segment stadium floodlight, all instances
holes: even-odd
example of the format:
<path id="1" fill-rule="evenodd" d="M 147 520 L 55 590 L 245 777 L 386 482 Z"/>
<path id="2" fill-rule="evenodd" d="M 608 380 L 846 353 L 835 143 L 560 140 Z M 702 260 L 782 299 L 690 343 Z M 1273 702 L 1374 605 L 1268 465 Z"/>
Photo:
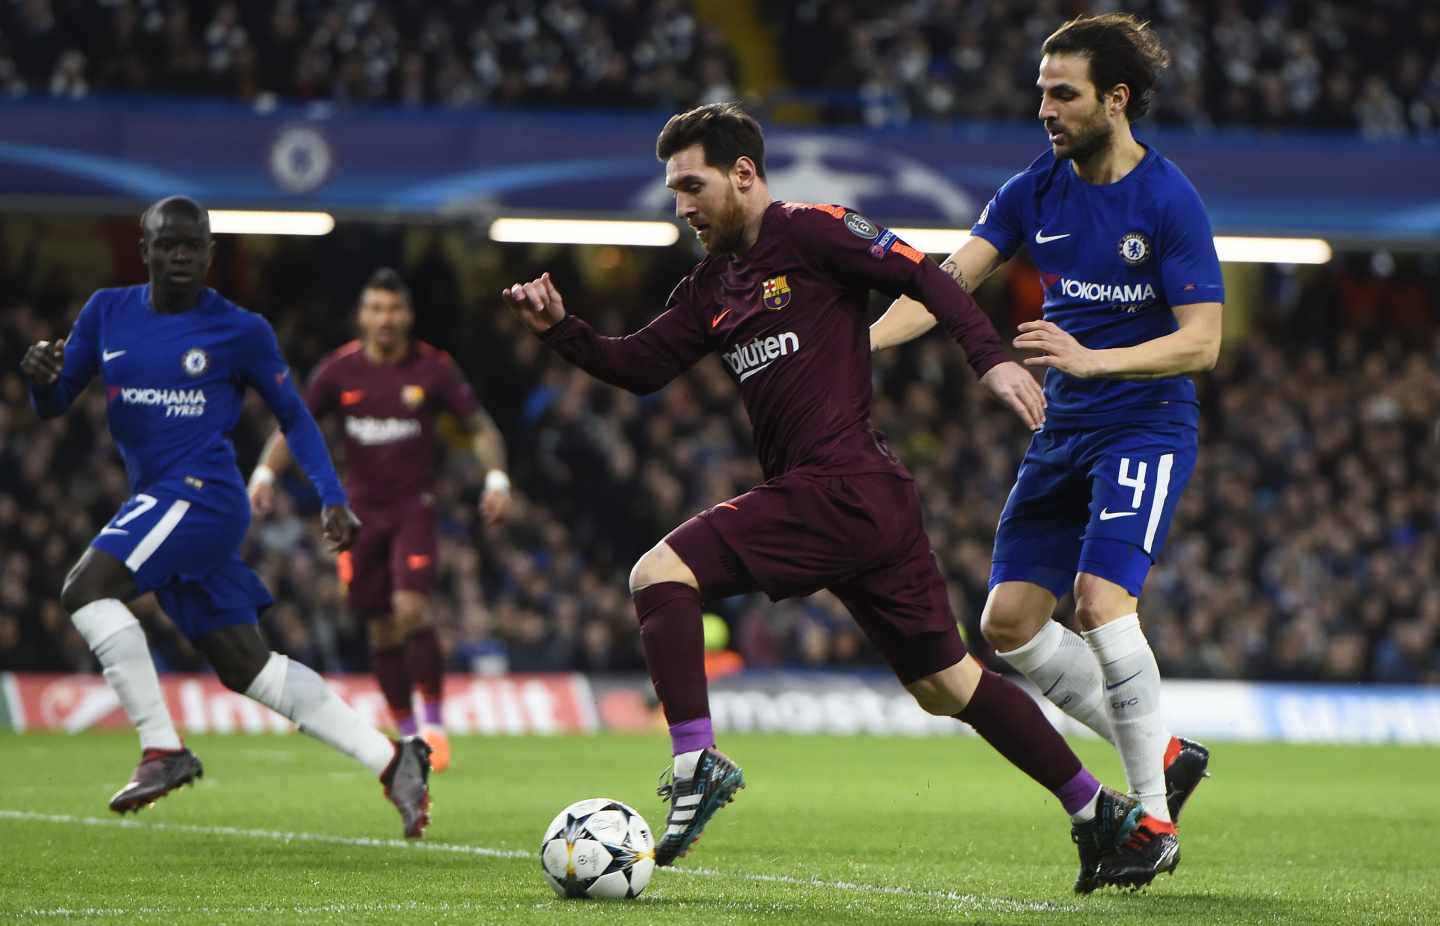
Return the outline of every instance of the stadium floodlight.
<path id="1" fill-rule="evenodd" d="M 218 234 L 321 236 L 329 234 L 336 225 L 333 215 L 323 212 L 257 211 L 243 210 L 210 210 L 211 232 Z"/>
<path id="2" fill-rule="evenodd" d="M 1331 246 L 1325 239 L 1311 238 L 1216 236 L 1214 242 L 1221 262 L 1236 263 L 1323 264 L 1330 261 L 1333 254 Z M 933 228 L 897 228 L 892 229 L 899 237 L 919 250 L 932 254 L 950 254 L 968 241 L 969 232 L 961 229 Z"/>
<path id="3" fill-rule="evenodd" d="M 679 229 L 672 223 L 664 221 L 631 221 L 503 217 L 495 219 L 488 232 L 494 241 L 513 243 L 541 243 L 607 245 L 624 245 L 662 247 L 673 245 L 679 238 Z"/>
<path id="4" fill-rule="evenodd" d="M 1215 243 L 1221 262 L 1242 262 L 1292 264 L 1324 264 L 1330 261 L 1333 253 L 1330 245 L 1325 239 L 1216 236 Z"/>

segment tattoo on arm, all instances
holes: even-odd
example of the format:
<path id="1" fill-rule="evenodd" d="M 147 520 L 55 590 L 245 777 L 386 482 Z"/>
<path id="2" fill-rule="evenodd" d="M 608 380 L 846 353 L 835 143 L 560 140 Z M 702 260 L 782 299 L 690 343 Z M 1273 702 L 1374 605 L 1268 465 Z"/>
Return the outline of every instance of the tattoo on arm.
<path id="1" fill-rule="evenodd" d="M 957 281 L 961 289 L 968 293 L 971 292 L 971 285 L 965 276 L 962 270 L 959 266 L 953 259 L 947 258 L 939 267 Z"/>

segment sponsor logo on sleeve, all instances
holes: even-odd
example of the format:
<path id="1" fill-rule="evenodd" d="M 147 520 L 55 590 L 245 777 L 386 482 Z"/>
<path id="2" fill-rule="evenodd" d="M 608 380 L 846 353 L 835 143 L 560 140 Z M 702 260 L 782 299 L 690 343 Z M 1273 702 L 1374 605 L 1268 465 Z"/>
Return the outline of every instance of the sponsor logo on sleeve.
<path id="1" fill-rule="evenodd" d="M 872 240 L 878 237 L 880 230 L 876 225 L 857 213 L 850 212 L 845 215 L 843 222 L 849 231 L 859 237 L 866 240 Z"/>
<path id="2" fill-rule="evenodd" d="M 871 256 L 877 259 L 883 259 L 897 241 L 899 240 L 893 231 L 887 230 L 869 247 L 869 252 Z"/>

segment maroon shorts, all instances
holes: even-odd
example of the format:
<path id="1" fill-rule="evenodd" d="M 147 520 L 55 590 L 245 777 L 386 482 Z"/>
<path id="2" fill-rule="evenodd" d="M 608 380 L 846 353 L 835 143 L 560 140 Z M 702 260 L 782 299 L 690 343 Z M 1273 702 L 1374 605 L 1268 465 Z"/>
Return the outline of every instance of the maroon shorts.
<path id="1" fill-rule="evenodd" d="M 352 611 L 367 618 L 383 616 L 393 612 L 392 593 L 398 589 L 429 595 L 435 581 L 437 548 L 437 520 L 433 497 L 429 493 L 385 506 L 351 505 L 362 523 L 355 545 L 339 558 L 340 581 L 346 586 L 348 604 Z"/>
<path id="2" fill-rule="evenodd" d="M 950 608 L 946 585 L 923 527 L 921 504 L 914 482 L 893 474 L 818 475 L 800 472 L 783 475 L 687 520 L 664 539 L 694 573 L 705 598 L 714 599 L 760 589 L 774 601 L 827 589 L 837 596 L 905 684 L 955 665 L 966 653 Z"/>

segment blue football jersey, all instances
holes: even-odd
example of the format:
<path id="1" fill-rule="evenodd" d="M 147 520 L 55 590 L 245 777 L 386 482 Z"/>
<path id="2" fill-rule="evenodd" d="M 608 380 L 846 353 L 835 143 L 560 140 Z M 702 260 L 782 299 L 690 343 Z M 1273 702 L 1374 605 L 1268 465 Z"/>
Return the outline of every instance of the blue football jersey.
<path id="1" fill-rule="evenodd" d="M 246 387 L 256 389 L 276 415 L 299 462 L 326 504 L 343 504 L 346 498 L 320 433 L 297 392 L 271 326 L 262 316 L 242 309 L 210 289 L 203 290 L 196 308 L 168 315 L 151 307 L 148 285 L 98 290 L 82 309 L 66 342 L 62 372 L 55 384 L 31 386 L 32 404 L 45 417 L 62 414 L 98 372 L 106 386 L 109 428 L 123 458 L 133 493 L 164 483 L 187 485 L 197 489 L 212 480 L 244 488 L 229 434 L 239 417 Z"/>
<path id="2" fill-rule="evenodd" d="M 1077 176 L 1069 159 L 1057 161 L 1049 151 L 1004 184 L 984 209 L 971 232 L 992 243 L 1007 261 L 1022 245 L 1027 247 L 1044 285 L 1043 315 L 1088 348 L 1099 349 L 1132 346 L 1167 335 L 1179 329 L 1172 308 L 1187 304 L 1224 301 L 1223 282 L 1209 219 L 1194 187 L 1174 164 L 1148 146 L 1144 158 L 1129 174 L 1112 184 L 1092 185 Z M 1151 380 L 1079 379 L 1052 368 L 1046 371 L 1047 428 L 1091 428 L 1113 423 L 1159 421 L 1197 425 L 1198 405 L 1194 384 L 1187 375 Z"/>

